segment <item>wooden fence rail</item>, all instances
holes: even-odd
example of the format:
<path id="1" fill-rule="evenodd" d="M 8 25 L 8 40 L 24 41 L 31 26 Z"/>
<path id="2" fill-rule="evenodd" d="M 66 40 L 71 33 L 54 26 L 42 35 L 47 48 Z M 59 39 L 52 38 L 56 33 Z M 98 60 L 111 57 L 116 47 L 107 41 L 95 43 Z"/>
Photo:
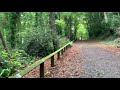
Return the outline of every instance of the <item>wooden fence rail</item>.
<path id="1" fill-rule="evenodd" d="M 56 51 L 47 56 L 36 62 L 29 67 L 27 68 L 23 71 L 13 76 L 9 77 L 10 78 L 21 78 L 35 68 L 40 65 L 40 78 L 44 78 L 44 62 L 50 58 L 51 58 L 51 67 L 54 67 L 54 56 L 56 53 L 58 57 L 56 58 L 59 59 L 60 59 L 60 51 L 62 56 L 64 52 L 72 45 L 73 41 L 68 43 L 67 44 Z"/>

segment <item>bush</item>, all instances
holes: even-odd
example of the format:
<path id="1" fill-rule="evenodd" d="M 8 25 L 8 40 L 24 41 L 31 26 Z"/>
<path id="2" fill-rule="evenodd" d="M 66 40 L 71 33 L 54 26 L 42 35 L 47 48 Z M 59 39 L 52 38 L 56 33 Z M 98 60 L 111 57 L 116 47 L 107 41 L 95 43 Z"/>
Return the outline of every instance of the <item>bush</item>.
<path id="1" fill-rule="evenodd" d="M 27 54 L 27 52 L 26 54 L 24 50 L 16 50 L 18 49 L 14 50 L 11 51 L 12 57 L 13 58 L 9 59 L 8 54 L 8 53 L 3 50 L 2 52 L 1 50 L 0 56 L 3 58 L 0 58 L 0 77 L 7 77 L 11 75 L 20 70 L 29 64 L 30 64 L 35 61 L 35 58 L 37 57 L 32 57 Z"/>
<path id="2" fill-rule="evenodd" d="M 43 57 L 51 53 L 52 51 L 53 53 L 52 39 L 51 32 L 46 32 L 46 34 L 44 30 L 44 32 L 42 31 L 37 31 L 37 30 L 33 32 L 29 32 L 28 36 L 26 36 L 26 39 L 24 45 L 24 49 L 26 52 L 28 54 L 32 56 L 36 56 Z"/>
<path id="3" fill-rule="evenodd" d="M 104 20 L 102 26 L 104 29 L 102 29 L 104 33 L 106 30 L 108 33 L 108 31 L 113 35 L 114 34 L 119 35 L 119 33 L 120 21 L 119 22 L 120 18 L 118 15 L 111 15 L 110 17 L 109 15 L 108 22 L 106 24 Z"/>
<path id="4" fill-rule="evenodd" d="M 59 42 L 60 46 L 61 47 L 70 42 L 69 39 L 65 38 L 67 37 L 63 37 L 59 39 L 60 44 Z"/>
<path id="5" fill-rule="evenodd" d="M 117 29 L 116 27 L 115 34 L 118 35 L 120 38 L 120 27 L 118 27 Z"/>
<path id="6" fill-rule="evenodd" d="M 10 75 L 10 71 L 12 70 L 8 69 L 3 69 L 0 73 L 0 78 L 6 78 Z"/>

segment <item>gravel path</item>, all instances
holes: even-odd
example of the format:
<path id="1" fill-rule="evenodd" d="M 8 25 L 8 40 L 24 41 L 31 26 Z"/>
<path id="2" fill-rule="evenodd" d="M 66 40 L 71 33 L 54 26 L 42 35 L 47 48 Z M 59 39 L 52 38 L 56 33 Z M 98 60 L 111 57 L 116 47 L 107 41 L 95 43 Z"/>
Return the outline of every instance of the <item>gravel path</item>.
<path id="1" fill-rule="evenodd" d="M 47 61 L 45 65 L 45 74 L 46 72 L 45 78 L 120 78 L 120 49 L 117 49 L 117 48 L 105 45 L 99 42 L 93 41 L 83 41 L 81 42 L 77 42 L 73 44 L 73 47 L 68 49 L 64 54 L 64 56 L 62 56 L 60 60 L 55 60 L 55 67 L 50 67 L 50 60 Z M 37 67 L 37 68 L 33 70 L 24 77 L 25 78 L 39 78 L 39 67 Z"/>
<path id="2" fill-rule="evenodd" d="M 83 51 L 82 55 L 82 59 L 83 61 L 82 68 L 84 69 L 84 73 L 83 73 L 79 76 L 82 78 L 120 78 L 120 54 L 118 55 L 114 53 L 114 55 L 112 51 L 106 50 L 106 48 L 102 48 L 102 44 L 100 43 L 96 43 L 92 42 L 94 43 L 82 43 L 81 47 L 82 53 Z"/>

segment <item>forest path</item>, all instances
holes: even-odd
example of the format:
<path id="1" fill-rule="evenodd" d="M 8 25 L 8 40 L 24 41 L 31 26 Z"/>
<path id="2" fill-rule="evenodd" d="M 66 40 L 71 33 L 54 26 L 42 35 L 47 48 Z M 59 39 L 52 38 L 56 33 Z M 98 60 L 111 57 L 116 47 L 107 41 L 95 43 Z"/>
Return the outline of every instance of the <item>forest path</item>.
<path id="1" fill-rule="evenodd" d="M 120 78 L 120 54 L 118 54 L 118 49 L 114 47 L 105 45 L 101 44 L 103 43 L 97 42 L 88 42 L 83 43 L 80 45 L 82 53 L 81 54 L 82 59 L 83 63 L 82 66 L 81 64 L 83 71 L 84 69 L 84 73 L 80 74 L 80 77 L 83 78 Z M 116 52 L 113 52 L 114 49 L 114 51 L 117 50 Z M 120 50 L 119 51 L 120 53 Z"/>
<path id="2" fill-rule="evenodd" d="M 105 45 L 98 41 L 78 41 L 80 42 L 76 42 L 72 45 L 74 46 L 70 48 L 64 53 L 64 55 L 60 60 L 56 60 L 55 63 L 55 67 L 50 67 L 50 60 L 47 61 L 45 65 L 45 70 L 46 74 L 45 78 L 120 78 L 120 49 L 115 48 L 114 46 L 106 45 Z M 39 67 L 38 67 L 32 71 L 25 76 L 25 78 L 31 77 L 32 78 L 38 78 L 39 76 Z"/>

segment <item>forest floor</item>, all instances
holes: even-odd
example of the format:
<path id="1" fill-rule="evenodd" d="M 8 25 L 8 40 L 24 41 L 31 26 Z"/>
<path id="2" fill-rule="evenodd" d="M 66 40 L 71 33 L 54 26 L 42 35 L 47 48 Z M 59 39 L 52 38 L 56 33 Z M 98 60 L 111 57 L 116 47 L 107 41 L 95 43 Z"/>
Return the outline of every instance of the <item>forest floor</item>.
<path id="1" fill-rule="evenodd" d="M 61 58 L 62 59 L 56 60 L 55 61 L 55 65 L 54 67 L 50 67 L 50 60 L 47 60 L 45 63 L 45 78 L 120 78 L 120 49 L 113 45 L 107 45 L 100 41 L 77 41 L 79 42 L 75 42 L 72 47 L 67 50 Z M 39 78 L 40 70 L 39 72 L 39 67 L 36 68 L 23 77 L 24 78 Z M 57 56 L 54 57 L 57 58 Z"/>

